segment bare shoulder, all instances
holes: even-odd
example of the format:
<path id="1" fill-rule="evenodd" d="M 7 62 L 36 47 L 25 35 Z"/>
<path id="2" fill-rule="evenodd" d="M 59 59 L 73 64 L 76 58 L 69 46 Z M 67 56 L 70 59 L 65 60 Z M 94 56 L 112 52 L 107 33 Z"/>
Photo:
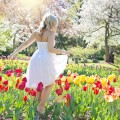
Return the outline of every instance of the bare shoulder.
<path id="1" fill-rule="evenodd" d="M 33 38 L 37 40 L 41 39 L 40 34 L 40 32 L 38 31 L 34 31 L 32 35 L 33 35 Z"/>
<path id="2" fill-rule="evenodd" d="M 57 34 L 53 31 L 48 31 L 48 36 L 55 36 Z"/>
<path id="3" fill-rule="evenodd" d="M 34 31 L 33 34 L 36 38 L 37 37 L 41 35 L 40 34 L 38 31 Z"/>

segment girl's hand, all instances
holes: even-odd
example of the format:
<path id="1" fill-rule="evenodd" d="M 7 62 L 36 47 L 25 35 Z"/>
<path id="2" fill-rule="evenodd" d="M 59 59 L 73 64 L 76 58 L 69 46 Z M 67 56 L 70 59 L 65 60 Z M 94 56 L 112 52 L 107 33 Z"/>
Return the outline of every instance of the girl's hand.
<path id="1" fill-rule="evenodd" d="M 8 57 L 9 59 L 13 59 L 14 55 L 14 53 L 11 53 Z"/>
<path id="2" fill-rule="evenodd" d="M 70 56 L 70 51 L 64 51 L 63 54 Z"/>

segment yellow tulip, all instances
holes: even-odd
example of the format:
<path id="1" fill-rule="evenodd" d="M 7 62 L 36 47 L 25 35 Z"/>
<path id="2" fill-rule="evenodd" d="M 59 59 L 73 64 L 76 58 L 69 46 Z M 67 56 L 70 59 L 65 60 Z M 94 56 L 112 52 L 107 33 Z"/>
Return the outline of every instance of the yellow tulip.
<path id="1" fill-rule="evenodd" d="M 85 79 L 87 83 L 90 83 L 89 77 L 87 76 L 86 75 Z"/>
<path id="2" fill-rule="evenodd" d="M 76 84 L 79 84 L 80 82 L 79 77 L 76 77 L 74 80 L 75 85 Z"/>
<path id="3" fill-rule="evenodd" d="M 85 75 L 81 75 L 80 77 L 80 81 L 83 82 L 85 81 Z"/>
<path id="4" fill-rule="evenodd" d="M 89 80 L 91 84 L 94 83 L 95 79 L 94 77 L 90 77 Z"/>
<path id="5" fill-rule="evenodd" d="M 81 76 L 79 76 L 77 77 L 79 82 L 83 82 L 81 80 Z"/>
<path id="6" fill-rule="evenodd" d="M 67 79 L 70 84 L 73 80 L 72 77 L 69 77 L 68 75 Z"/>
<path id="7" fill-rule="evenodd" d="M 112 75 L 115 80 L 116 76 L 115 73 L 114 75 L 113 73 Z"/>
<path id="8" fill-rule="evenodd" d="M 0 62 L 0 67 L 4 66 L 3 65 L 3 62 L 1 60 Z"/>
<path id="9" fill-rule="evenodd" d="M 108 82 L 106 78 L 102 78 L 101 80 L 102 86 L 103 86 L 107 85 L 107 81 Z"/>
<path id="10" fill-rule="evenodd" d="M 67 75 L 70 75 L 71 73 L 71 71 L 69 69 L 67 72 Z"/>
<path id="11" fill-rule="evenodd" d="M 108 78 L 109 82 L 110 81 L 114 80 L 115 76 L 113 75 L 109 75 Z"/>

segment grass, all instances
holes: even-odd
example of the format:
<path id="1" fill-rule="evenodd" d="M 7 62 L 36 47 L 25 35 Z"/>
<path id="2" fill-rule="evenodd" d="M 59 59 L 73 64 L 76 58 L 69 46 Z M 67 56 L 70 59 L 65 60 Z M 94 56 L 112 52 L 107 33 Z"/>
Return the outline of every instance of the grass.
<path id="1" fill-rule="evenodd" d="M 94 65 L 103 67 L 107 67 L 115 69 L 119 67 L 115 67 L 117 66 L 113 64 L 110 64 L 105 62 L 103 63 L 84 63 L 89 66 Z M 83 63 L 79 63 L 79 64 L 84 65 Z"/>
<path id="2" fill-rule="evenodd" d="M 113 82 L 115 83 L 111 82 L 111 86 L 112 85 L 116 87 L 120 87 L 120 81 L 116 81 L 118 82 Z"/>

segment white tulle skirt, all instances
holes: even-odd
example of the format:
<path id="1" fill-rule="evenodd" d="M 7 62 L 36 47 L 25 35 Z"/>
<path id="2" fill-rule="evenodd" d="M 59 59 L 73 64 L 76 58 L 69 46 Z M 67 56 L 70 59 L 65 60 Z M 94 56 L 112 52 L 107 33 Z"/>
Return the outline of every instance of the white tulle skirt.
<path id="1" fill-rule="evenodd" d="M 39 51 L 39 49 L 35 51 L 30 60 L 28 66 L 27 70 L 26 75 L 27 80 L 26 87 L 32 88 L 36 88 L 39 82 L 42 82 L 44 86 L 44 87 L 54 83 L 54 82 L 64 70 L 66 68 L 68 57 L 67 55 L 58 55 L 48 52 L 48 50 L 44 49 L 40 49 Z"/>

